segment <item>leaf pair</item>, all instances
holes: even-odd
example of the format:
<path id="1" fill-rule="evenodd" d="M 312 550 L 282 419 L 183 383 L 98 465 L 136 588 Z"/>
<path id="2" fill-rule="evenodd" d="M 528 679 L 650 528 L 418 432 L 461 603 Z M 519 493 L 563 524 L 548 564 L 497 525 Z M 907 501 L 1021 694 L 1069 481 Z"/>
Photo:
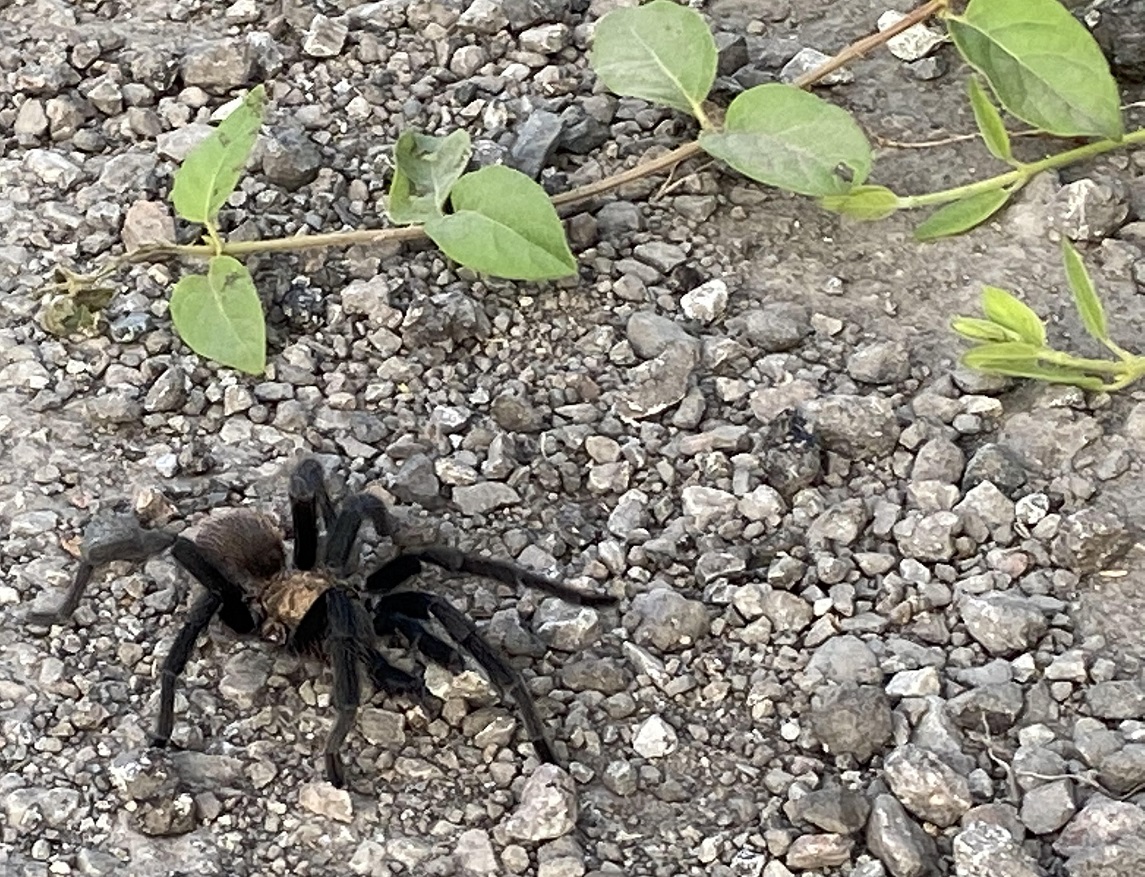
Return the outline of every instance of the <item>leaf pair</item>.
<path id="1" fill-rule="evenodd" d="M 443 138 L 410 131 L 403 132 L 395 147 L 395 167 L 388 204 L 389 217 L 397 224 L 424 223 L 426 233 L 451 259 L 478 272 L 510 279 L 537 281 L 564 277 L 576 273 L 576 261 L 568 246 L 559 217 L 545 191 L 521 172 L 502 166 L 491 166 L 468 174 L 464 173 L 472 151 L 468 134 L 460 129 Z M 444 212 L 447 200 L 453 208 L 451 213 Z"/>
<path id="2" fill-rule="evenodd" d="M 737 96 L 729 105 L 723 125 L 718 129 L 707 119 L 702 106 L 715 80 L 718 59 L 715 41 L 703 18 L 690 8 L 667 0 L 654 0 L 646 5 L 610 11 L 597 23 L 590 60 L 600 80 L 616 94 L 639 98 L 694 114 L 701 123 L 700 147 L 751 179 L 792 192 L 812 196 L 842 197 L 864 183 L 873 160 L 870 145 L 854 119 L 844 110 L 798 88 L 776 83 L 757 86 Z"/>
<path id="3" fill-rule="evenodd" d="M 266 359 L 265 321 L 260 301 L 251 276 L 243 264 L 230 256 L 216 255 L 209 262 L 207 275 L 186 275 L 177 282 L 170 301 L 171 320 L 178 334 L 197 354 L 249 373 L 263 373 Z M 219 246 L 216 225 L 218 213 L 233 192 L 257 138 L 265 107 L 265 88 L 259 85 L 189 154 L 175 174 L 171 197 L 175 210 L 182 218 L 205 225 L 210 238 Z"/>
<path id="4" fill-rule="evenodd" d="M 1088 359 L 1047 347 L 1045 324 L 1035 312 L 1011 293 L 996 287 L 986 286 L 982 296 L 983 318 L 956 317 L 951 324 L 954 331 L 979 345 L 964 354 L 963 361 L 967 366 L 992 373 L 1070 384 L 1089 390 L 1103 390 L 1121 387 L 1141 376 L 1145 360 L 1128 354 L 1110 339 L 1105 314 L 1090 277 L 1076 249 L 1067 241 L 1063 241 L 1063 255 L 1068 281 L 1075 305 L 1086 331 L 1118 356 L 1118 361 Z"/>

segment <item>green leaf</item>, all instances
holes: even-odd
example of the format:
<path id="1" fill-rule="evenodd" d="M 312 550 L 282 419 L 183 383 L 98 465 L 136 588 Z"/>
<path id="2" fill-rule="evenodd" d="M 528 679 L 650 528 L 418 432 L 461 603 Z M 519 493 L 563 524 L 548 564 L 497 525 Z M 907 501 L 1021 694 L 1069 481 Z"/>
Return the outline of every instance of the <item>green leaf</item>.
<path id="1" fill-rule="evenodd" d="M 825 209 L 860 220 L 880 220 L 898 210 L 898 196 L 887 187 L 876 185 L 861 185 L 842 195 L 830 195 L 820 198 L 820 205 Z"/>
<path id="2" fill-rule="evenodd" d="M 793 86 L 774 83 L 754 87 L 736 97 L 729 106 L 723 131 L 702 131 L 698 142 L 704 150 L 750 178 L 782 189 L 810 196 L 845 195 L 865 181 L 871 166 L 871 148 L 865 136 L 851 115 L 841 108 Z"/>
<path id="3" fill-rule="evenodd" d="M 426 135 L 411 130 L 402 132 L 394 148 L 395 170 L 391 184 L 388 202 L 388 214 L 393 222 L 400 225 L 424 222 L 443 215 L 443 207 L 453 186 L 465 170 L 472 152 L 469 134 L 460 128 L 445 137 Z"/>
<path id="4" fill-rule="evenodd" d="M 1016 333 L 1023 341 L 1044 349 L 1046 342 L 1045 324 L 1032 309 L 1011 293 L 998 287 L 985 286 L 982 295 L 982 304 L 985 315 L 989 320 Z"/>
<path id="5" fill-rule="evenodd" d="M 220 363 L 253 374 L 263 373 L 265 366 L 265 321 L 260 301 L 249 272 L 242 263 L 230 256 L 220 255 L 210 259 L 207 275 L 184 276 L 178 281 L 171 296 L 170 311 L 173 323 L 180 336 L 196 353 Z"/>
<path id="6" fill-rule="evenodd" d="M 1012 161 L 1012 154 L 1009 136 L 999 112 L 982 87 L 976 76 L 971 76 L 968 82 L 969 98 L 978 129 L 988 150 L 998 159 L 1008 162 Z"/>
<path id="7" fill-rule="evenodd" d="M 962 16 L 948 15 L 946 21 L 955 45 L 970 65 L 984 75 L 1002 106 L 1014 116 L 1042 130 L 1061 136 L 1098 136 L 1117 140 L 1124 134 L 1117 87 L 1100 47 L 1081 23 L 1058 0 L 972 0 Z"/>
<path id="8" fill-rule="evenodd" d="M 710 30 L 702 17 L 692 9 L 667 0 L 654 0 L 646 5 L 612 10 L 599 20 L 594 31 L 590 62 L 600 80 L 617 95 L 640 98 L 675 108 L 702 118 L 701 103 L 714 84 L 717 62 L 717 49 Z"/>
<path id="9" fill-rule="evenodd" d="M 951 329 L 966 339 L 976 342 L 994 342 L 1021 341 L 1020 336 L 1011 330 L 989 320 L 966 317 L 956 317 L 951 322 Z"/>
<path id="10" fill-rule="evenodd" d="M 537 183 L 518 171 L 495 165 L 462 176 L 452 188 L 450 198 L 454 213 L 425 223 L 426 234 L 452 259 L 478 272 L 503 278 L 536 281 L 568 276 L 576 273 L 576 261 L 569 249 L 560 220 L 546 193 Z"/>
<path id="11" fill-rule="evenodd" d="M 975 227 L 988 219 L 1002 207 L 1010 199 L 1011 191 L 999 189 L 984 192 L 955 201 L 937 210 L 916 228 L 915 237 L 920 241 L 928 241 L 963 233 Z"/>
<path id="12" fill-rule="evenodd" d="M 1109 340 L 1108 329 L 1102 304 L 1097 295 L 1091 278 L 1078 252 L 1069 241 L 1063 238 L 1062 247 L 1067 277 L 1079 315 L 1087 332 L 1098 341 L 1105 342 Z"/>
<path id="13" fill-rule="evenodd" d="M 1081 369 L 1041 362 L 1037 355 L 1038 350 L 1032 345 L 1013 342 L 996 344 L 986 344 L 967 351 L 962 358 L 963 364 L 974 369 L 1007 376 L 1037 379 L 1055 383 L 1069 384 L 1088 390 L 1102 390 L 1106 388 L 1105 382 Z"/>
<path id="14" fill-rule="evenodd" d="M 265 88 L 260 84 L 250 91 L 239 106 L 228 115 L 185 159 L 175 174 L 171 197 L 176 212 L 189 221 L 212 225 L 218 212 L 236 186 L 250 152 L 256 140 L 265 105 Z"/>

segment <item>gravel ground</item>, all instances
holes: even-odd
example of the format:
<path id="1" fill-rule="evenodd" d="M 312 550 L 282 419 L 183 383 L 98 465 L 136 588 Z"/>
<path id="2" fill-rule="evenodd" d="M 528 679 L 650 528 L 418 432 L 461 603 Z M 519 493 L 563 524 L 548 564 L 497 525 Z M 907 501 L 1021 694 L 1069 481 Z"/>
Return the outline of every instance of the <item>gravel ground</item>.
<path id="1" fill-rule="evenodd" d="M 172 266 L 140 266 L 127 275 L 97 337 L 59 341 L 38 328 L 39 286 L 60 259 L 85 264 L 152 222 L 164 223 L 170 173 L 220 105 L 257 81 L 268 81 L 272 108 L 251 172 L 224 215 L 226 227 L 260 237 L 376 224 L 390 146 L 403 126 L 472 132 L 481 162 L 505 160 L 563 191 L 673 146 L 691 131 L 679 116 L 596 92 L 583 58 L 591 23 L 612 4 L 531 0 L 233 3 L 0 1 L 0 528 L 0 871 L 5 875 L 752 875 L 1139 875 L 1145 867 L 1145 581 L 1139 545 L 1145 393 L 1105 397 L 964 373 L 944 321 L 972 307 L 983 282 L 1019 289 L 1051 320 L 1054 338 L 1084 345 L 1057 260 L 1057 235 L 1078 239 L 1126 345 L 1145 335 L 1145 154 L 1119 155 L 1033 184 L 1000 220 L 966 238 L 920 247 L 906 218 L 855 226 L 705 165 L 634 185 L 569 218 L 581 279 L 540 288 L 473 280 L 430 249 L 362 250 L 251 260 L 270 320 L 271 368 L 256 379 L 207 366 L 173 338 L 165 311 Z M 254 504 L 282 514 L 288 466 L 303 452 L 318 456 L 344 491 L 373 485 L 392 494 L 406 545 L 440 541 L 506 558 L 622 598 L 617 609 L 586 610 L 475 580 L 433 578 L 524 671 L 568 768 L 539 767 L 511 709 L 477 673 L 430 673 L 445 703 L 438 717 L 401 698 L 374 696 L 347 742 L 349 790 L 322 783 L 320 748 L 331 719 L 329 675 L 319 666 L 212 627 L 179 687 L 174 751 L 148 750 L 162 661 L 193 589 L 167 557 L 101 571 L 72 623 L 30 630 L 24 614 L 56 604 L 73 571 L 80 534 L 96 514 L 133 506 L 146 521 L 182 529 L 216 506 Z M 804 45 L 831 52 L 872 26 L 881 4 L 718 0 L 700 5 L 723 36 L 721 95 L 769 79 Z M 921 140 L 972 131 L 962 72 L 948 46 L 911 65 L 880 53 L 832 94 L 880 138 Z M 906 193 L 943 187 L 992 169 L 976 142 L 881 153 L 876 179 Z M 1140 1 L 1106 3 L 1127 100 L 1141 99 Z"/>

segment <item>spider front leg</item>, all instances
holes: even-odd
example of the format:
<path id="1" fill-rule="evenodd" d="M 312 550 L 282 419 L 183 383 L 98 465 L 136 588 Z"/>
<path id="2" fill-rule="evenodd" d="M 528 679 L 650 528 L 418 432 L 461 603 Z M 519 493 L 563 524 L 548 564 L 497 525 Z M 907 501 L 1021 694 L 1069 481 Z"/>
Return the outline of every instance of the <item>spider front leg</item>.
<path id="1" fill-rule="evenodd" d="M 50 625 L 67 620 L 74 612 L 97 567 L 113 561 L 142 562 L 170 547 L 177 537 L 165 531 L 144 529 L 132 513 L 94 519 L 85 532 L 81 548 L 81 561 L 63 602 L 54 610 L 28 613 L 27 622 L 39 625 Z"/>

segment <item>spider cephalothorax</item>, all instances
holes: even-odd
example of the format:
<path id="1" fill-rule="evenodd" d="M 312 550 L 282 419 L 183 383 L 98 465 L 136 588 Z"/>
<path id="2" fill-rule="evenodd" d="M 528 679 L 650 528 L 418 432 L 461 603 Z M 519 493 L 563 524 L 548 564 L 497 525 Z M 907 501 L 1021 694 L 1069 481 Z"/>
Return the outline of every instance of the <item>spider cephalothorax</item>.
<path id="1" fill-rule="evenodd" d="M 359 529 L 368 520 L 380 536 L 393 535 L 394 523 L 382 500 L 368 493 L 353 494 L 338 509 L 328 496 L 320 464 L 308 459 L 299 464 L 291 475 L 289 492 L 294 533 L 291 566 L 279 529 L 269 516 L 246 508 L 211 512 L 193 539 L 140 528 L 136 522 L 85 540 L 82 562 L 64 602 L 56 612 L 31 616 L 32 623 L 55 623 L 71 615 L 96 566 L 114 560 L 142 560 L 171 546 L 176 561 L 204 586 L 162 665 L 160 707 L 153 742 L 162 747 L 170 741 L 174 720 L 175 682 L 187 663 L 195 642 L 215 615 L 238 634 L 257 632 L 296 651 L 322 655 L 333 671 L 332 701 L 338 715 L 325 746 L 326 776 L 333 784 L 344 784 L 344 772 L 339 752 L 360 704 L 363 672 L 382 691 L 425 696 L 424 669 L 419 663 L 412 673 L 390 664 L 375 645 L 376 636 L 400 633 L 425 657 L 454 669 L 463 667 L 462 649 L 481 665 L 497 687 L 515 699 L 537 754 L 544 761 L 556 762 L 555 753 L 521 676 L 482 636 L 473 621 L 444 598 L 431 592 L 398 588 L 428 565 L 534 588 L 583 605 L 606 605 L 615 602 L 609 595 L 583 593 L 505 561 L 464 553 L 443 545 L 402 552 L 366 577 L 362 596 L 348 583 Z M 445 636 L 431 629 L 439 625 Z"/>

